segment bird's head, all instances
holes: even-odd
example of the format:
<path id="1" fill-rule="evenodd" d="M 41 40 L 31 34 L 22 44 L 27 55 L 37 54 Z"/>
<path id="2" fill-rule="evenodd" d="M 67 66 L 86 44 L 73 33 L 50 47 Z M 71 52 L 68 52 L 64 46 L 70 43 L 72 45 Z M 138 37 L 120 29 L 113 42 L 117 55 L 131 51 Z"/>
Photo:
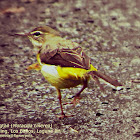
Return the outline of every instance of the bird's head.
<path id="1" fill-rule="evenodd" d="M 35 28 L 31 31 L 27 33 L 17 33 L 14 35 L 27 36 L 32 43 L 35 47 L 36 48 L 40 49 L 43 45 L 48 39 L 53 37 L 56 36 L 60 36 L 59 32 L 55 30 L 48 26 L 40 26 L 42 27 L 37 27 Z"/>
<path id="2" fill-rule="evenodd" d="M 35 47 L 41 48 L 40 47 L 48 40 L 46 39 L 50 39 L 48 38 L 54 36 L 59 36 L 60 35 L 59 32 L 58 32 L 50 27 L 48 26 L 41 26 L 43 27 L 38 27 L 34 29 L 28 33 L 27 34 L 27 35 L 29 39 Z"/>

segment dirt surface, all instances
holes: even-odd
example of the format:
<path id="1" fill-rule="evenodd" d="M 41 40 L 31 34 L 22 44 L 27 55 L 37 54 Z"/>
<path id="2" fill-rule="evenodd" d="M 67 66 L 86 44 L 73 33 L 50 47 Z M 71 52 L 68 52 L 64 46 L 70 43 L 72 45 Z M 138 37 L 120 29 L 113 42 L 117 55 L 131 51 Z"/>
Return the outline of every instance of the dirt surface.
<path id="1" fill-rule="evenodd" d="M 25 139 L 52 140 L 61 139 L 66 140 L 77 139 L 86 140 L 84 139 L 95 140 L 131 140 L 140 139 L 140 85 L 140 15 L 140 1 L 138 0 L 80 0 L 0 0 L 0 139 L 19 139 Z M 62 120 L 58 119 L 56 116 L 60 114 L 60 109 L 55 88 L 45 81 L 40 72 L 34 71 L 27 71 L 26 68 L 31 64 L 36 62 L 36 57 L 33 52 L 33 47 L 27 38 L 23 38 L 13 34 L 20 32 L 29 31 L 35 27 L 41 25 L 48 25 L 60 31 L 62 36 L 77 42 L 81 44 L 87 55 L 91 57 L 92 64 L 101 71 L 117 79 L 125 85 L 125 89 L 120 91 L 116 91 L 105 85 L 106 92 L 103 94 L 97 85 L 96 86 L 92 80 L 89 84 L 89 87 L 82 93 L 80 103 L 75 107 L 68 105 L 64 106 L 66 114 L 74 114 L 74 117 L 66 118 Z M 80 89 L 80 85 L 76 88 L 63 90 L 63 103 L 71 101 L 70 97 Z"/>

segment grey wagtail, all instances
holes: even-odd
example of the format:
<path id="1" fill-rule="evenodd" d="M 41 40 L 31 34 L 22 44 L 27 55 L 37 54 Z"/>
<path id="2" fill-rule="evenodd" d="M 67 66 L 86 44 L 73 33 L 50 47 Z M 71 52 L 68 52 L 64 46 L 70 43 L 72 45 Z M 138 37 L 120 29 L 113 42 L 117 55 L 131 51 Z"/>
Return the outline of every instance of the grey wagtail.
<path id="1" fill-rule="evenodd" d="M 68 117 L 63 111 L 63 109 L 61 99 L 61 93 L 60 89 L 62 89 L 74 87 L 81 84 L 83 86 L 79 92 L 75 94 L 73 101 L 71 103 L 75 104 L 79 98 L 80 95 L 83 90 L 87 87 L 89 79 L 92 77 L 100 87 L 103 91 L 103 87 L 100 84 L 99 79 L 101 79 L 108 83 L 114 87 L 118 90 L 122 88 L 122 84 L 106 75 L 100 72 L 91 64 L 90 59 L 85 53 L 82 48 L 79 44 L 70 40 L 67 40 L 61 37 L 59 33 L 55 30 L 47 26 L 42 26 L 44 27 L 38 27 L 34 29 L 30 32 L 23 35 L 27 36 L 34 46 L 36 48 L 38 48 L 37 59 L 38 63 L 33 64 L 28 67 L 28 69 L 31 69 L 40 70 L 43 75 L 48 82 L 53 86 L 55 87 L 57 91 L 61 109 L 61 118 Z"/>

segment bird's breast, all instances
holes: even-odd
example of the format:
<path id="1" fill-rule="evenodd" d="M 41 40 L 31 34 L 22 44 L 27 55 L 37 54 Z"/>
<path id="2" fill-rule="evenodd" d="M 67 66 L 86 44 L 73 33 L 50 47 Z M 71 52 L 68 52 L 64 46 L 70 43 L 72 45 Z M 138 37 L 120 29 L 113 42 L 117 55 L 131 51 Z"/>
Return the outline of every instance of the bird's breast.
<path id="1" fill-rule="evenodd" d="M 41 72 L 45 78 L 49 83 L 57 88 L 61 89 L 66 88 L 74 87 L 80 84 L 83 84 L 83 82 L 86 78 L 90 78 L 88 76 L 84 76 L 86 72 L 86 70 L 72 68 L 70 67 L 62 67 L 53 65 L 43 64 L 41 70 Z"/>

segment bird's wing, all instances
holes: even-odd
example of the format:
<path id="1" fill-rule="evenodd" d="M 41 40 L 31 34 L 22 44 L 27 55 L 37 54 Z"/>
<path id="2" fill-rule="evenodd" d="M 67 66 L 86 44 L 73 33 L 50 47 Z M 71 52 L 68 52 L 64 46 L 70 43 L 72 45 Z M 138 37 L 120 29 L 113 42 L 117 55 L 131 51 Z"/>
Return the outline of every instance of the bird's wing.
<path id="1" fill-rule="evenodd" d="M 81 47 L 76 47 L 72 49 L 66 48 L 56 49 L 44 52 L 45 51 L 41 51 L 39 52 L 40 54 L 40 59 L 42 63 L 54 65 L 58 65 L 62 67 L 73 67 L 78 68 L 89 69 L 90 67 L 90 60 L 88 56 L 84 53 Z"/>

